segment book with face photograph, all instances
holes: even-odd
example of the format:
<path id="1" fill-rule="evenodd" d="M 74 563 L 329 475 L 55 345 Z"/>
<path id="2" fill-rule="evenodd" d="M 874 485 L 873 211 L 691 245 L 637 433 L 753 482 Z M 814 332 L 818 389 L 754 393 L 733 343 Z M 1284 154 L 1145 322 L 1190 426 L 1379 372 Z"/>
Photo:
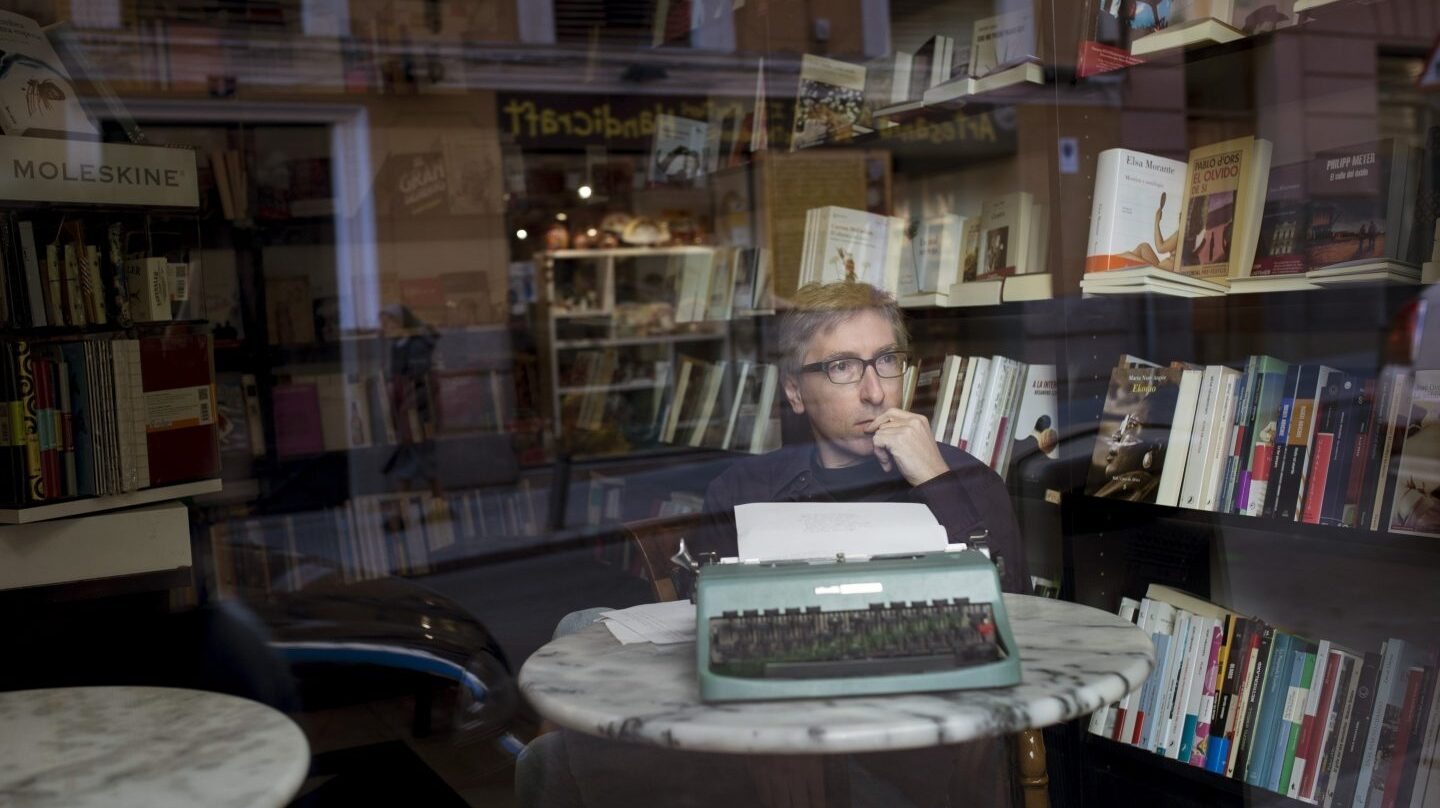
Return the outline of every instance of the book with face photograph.
<path id="1" fill-rule="evenodd" d="M 1138 502 L 1154 502 L 1169 445 L 1183 370 L 1178 368 L 1115 368 L 1112 373 L 1094 450 L 1086 490 L 1090 496 Z"/>

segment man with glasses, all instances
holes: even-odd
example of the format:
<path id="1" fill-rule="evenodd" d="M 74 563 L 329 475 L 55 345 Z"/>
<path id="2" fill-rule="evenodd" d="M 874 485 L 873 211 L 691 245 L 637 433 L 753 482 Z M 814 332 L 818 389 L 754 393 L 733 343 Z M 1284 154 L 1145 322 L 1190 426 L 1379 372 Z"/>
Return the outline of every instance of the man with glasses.
<path id="1" fill-rule="evenodd" d="M 908 335 L 902 312 L 889 295 L 865 283 L 845 282 L 801 287 L 780 322 L 779 336 L 783 390 L 792 410 L 808 420 L 814 444 L 794 445 L 736 463 L 709 485 L 705 506 L 708 522 L 693 549 L 725 557 L 737 554 L 733 507 L 751 502 L 913 502 L 927 505 L 953 541 L 964 541 L 975 531 L 986 530 L 992 556 L 1001 559 L 1001 585 L 1007 592 L 1027 592 L 1024 549 L 1002 479 L 984 464 L 955 447 L 935 442 L 927 417 L 900 409 L 904 374 L 909 362 Z"/>
<path id="2" fill-rule="evenodd" d="M 909 363 L 907 328 L 894 298 L 865 283 L 845 282 L 801 287 L 780 322 L 783 388 L 792 410 L 808 419 L 814 441 L 736 462 L 711 483 L 705 501 L 706 526 L 693 543 L 694 551 L 735 556 L 734 506 L 754 502 L 911 502 L 927 504 L 953 540 L 964 541 L 975 531 L 987 530 L 992 557 L 1003 558 L 1001 582 L 1005 591 L 1024 592 L 1025 556 L 1003 481 L 991 469 L 957 448 L 935 442 L 927 417 L 900 409 L 904 373 Z M 586 805 L 728 806 L 758 804 L 764 808 L 820 808 L 824 768 L 820 756 L 736 756 L 659 750 L 566 732 L 540 738 L 520 759 L 517 787 L 523 805 L 578 805 L 583 792 Z M 1008 763 L 1001 740 L 985 740 L 955 746 L 857 755 L 849 768 L 852 805 L 864 808 L 938 808 L 961 805 L 978 808 L 1008 804 Z"/>

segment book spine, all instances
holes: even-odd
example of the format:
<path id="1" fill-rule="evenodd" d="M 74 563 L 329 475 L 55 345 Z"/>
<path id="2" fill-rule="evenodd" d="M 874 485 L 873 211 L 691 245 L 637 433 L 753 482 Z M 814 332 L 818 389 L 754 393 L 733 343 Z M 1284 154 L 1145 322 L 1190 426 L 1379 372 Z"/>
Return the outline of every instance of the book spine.
<path id="1" fill-rule="evenodd" d="M 1364 808 L 1364 802 L 1368 792 L 1368 779 L 1362 769 L 1371 727 L 1374 706 L 1379 701 L 1376 690 L 1383 661 L 1382 654 L 1367 653 L 1355 695 L 1349 731 L 1345 740 L 1345 750 L 1341 761 L 1335 796 L 1332 805 Z M 1361 788 L 1362 781 L 1367 788 Z"/>
<path id="2" fill-rule="evenodd" d="M 1204 768 L 1215 709 L 1215 683 L 1220 662 L 1228 621 L 1215 621 L 1213 625 L 1211 642 L 1201 684 L 1199 706 L 1195 719 L 1194 737 L 1188 760 L 1189 765 Z"/>
<path id="3" fill-rule="evenodd" d="M 1295 756 L 1295 772 L 1292 776 L 1287 794 L 1294 798 L 1308 800 L 1313 790 L 1318 764 L 1319 743 L 1323 728 L 1324 717 L 1334 690 L 1339 656 L 1331 651 L 1329 641 L 1322 641 L 1316 651 L 1314 673 L 1300 730 L 1300 737 Z"/>
<path id="4" fill-rule="evenodd" d="M 1167 663 L 1167 673 L 1162 685 L 1157 711 L 1154 745 L 1156 753 L 1174 759 L 1179 735 L 1174 729 L 1176 704 L 1183 702 L 1184 684 L 1193 665 L 1193 658 L 1190 653 L 1192 637 L 1199 619 L 1185 612 L 1177 614 L 1176 629 L 1172 640 L 1171 661 Z"/>
<path id="5" fill-rule="evenodd" d="M 1287 444 L 1301 366 L 1292 366 L 1287 373 L 1276 425 L 1276 432 L 1270 444 L 1272 448 L 1269 457 L 1269 471 L 1263 506 L 1259 515 L 1267 517 L 1275 516 L 1278 503 L 1278 496 L 1282 487 L 1285 450 Z"/>
<path id="6" fill-rule="evenodd" d="M 1419 808 L 1417 804 L 1424 795 L 1425 784 L 1421 779 L 1422 756 L 1427 756 L 1432 753 L 1428 741 L 1433 735 L 1432 718 L 1437 680 L 1436 660 L 1432 657 L 1430 666 L 1422 669 L 1422 680 L 1414 718 L 1406 745 L 1396 802 L 1400 806 Z"/>
<path id="7" fill-rule="evenodd" d="M 1389 426 L 1393 421 L 1400 369 L 1387 367 L 1378 382 L 1376 404 L 1370 424 L 1370 434 L 1364 474 L 1358 494 L 1357 517 L 1357 526 L 1370 530 L 1372 522 L 1377 518 L 1375 488 L 1383 487 L 1387 469 L 1384 456 L 1387 442 L 1393 439 Z"/>
<path id="8" fill-rule="evenodd" d="M 1344 526 L 1347 499 L 1361 446 L 1370 404 L 1370 386 L 1356 379 L 1350 394 L 1345 397 L 1337 425 L 1332 452 L 1333 465 L 1328 474 L 1328 480 L 1320 515 L 1320 524 L 1335 526 Z"/>
<path id="9" fill-rule="evenodd" d="M 1380 804 L 1380 808 L 1395 808 L 1402 786 L 1402 775 L 1410 748 L 1411 737 L 1416 725 L 1416 714 L 1420 707 L 1422 686 L 1425 674 L 1423 668 L 1411 668 L 1407 673 L 1406 688 L 1392 749 L 1384 779 L 1381 781 L 1377 771 L 1377 785 L 1383 788 Z"/>
<path id="10" fill-rule="evenodd" d="M 1227 454 L 1220 484 L 1220 492 L 1216 511 L 1222 513 L 1236 513 L 1237 482 L 1245 452 L 1245 438 L 1248 431 L 1246 417 L 1251 411 L 1257 383 L 1256 373 L 1260 358 L 1256 355 L 1248 357 L 1246 369 L 1237 386 L 1237 398 L 1234 416 L 1230 421 L 1226 448 Z"/>
<path id="11" fill-rule="evenodd" d="M 1396 390 L 1391 415 L 1387 421 L 1384 443 L 1380 459 L 1380 467 L 1375 491 L 1374 506 L 1369 527 L 1373 530 L 1389 529 L 1390 507 L 1399 477 L 1399 465 L 1409 420 L 1409 409 L 1413 377 L 1407 372 L 1401 372 L 1396 378 Z"/>
<path id="12" fill-rule="evenodd" d="M 1319 385 L 1323 383 L 1325 371 L 1319 365 L 1306 365 L 1299 378 L 1295 394 L 1290 406 L 1285 441 L 1276 443 L 1281 449 L 1279 484 L 1275 491 L 1274 518 L 1295 522 L 1299 510 L 1305 465 L 1307 461 L 1315 424 Z"/>
<path id="13" fill-rule="evenodd" d="M 1332 453 L 1335 436 L 1331 433 L 1316 433 L 1310 459 L 1310 469 L 1302 493 L 1303 501 L 1299 522 L 1319 525 L 1329 469 L 1333 467 Z"/>
<path id="14" fill-rule="evenodd" d="M 1262 711 L 1274 703 L 1272 691 L 1278 678 L 1275 671 L 1284 655 L 1284 635 L 1267 626 L 1267 636 L 1262 642 L 1264 654 L 1262 667 L 1257 665 L 1254 681 L 1254 698 L 1249 702 L 1243 746 L 1240 753 L 1244 756 L 1243 779 L 1239 764 L 1235 776 L 1252 785 L 1260 785 L 1263 781 L 1265 766 L 1263 762 L 1271 748 L 1264 743 L 1267 736 L 1264 731 L 1266 724 L 1261 715 Z"/>
<path id="15" fill-rule="evenodd" d="M 1267 635 L 1273 640 L 1273 631 L 1267 633 L 1268 626 L 1256 619 L 1251 629 L 1250 647 L 1247 651 L 1245 672 L 1236 695 L 1236 700 L 1238 712 L 1233 722 L 1232 739 L 1225 772 L 1226 776 L 1243 781 L 1249 749 L 1249 738 L 1253 728 L 1253 708 L 1258 700 L 1258 687 L 1263 678 L 1263 671 L 1268 655 Z"/>
<path id="16" fill-rule="evenodd" d="M 1303 730 L 1306 706 L 1309 700 L 1317 658 L 1313 644 L 1307 644 L 1305 650 L 1297 652 L 1295 659 L 1297 673 L 1292 676 L 1292 688 L 1286 707 L 1288 714 L 1285 718 L 1282 752 L 1283 758 L 1279 775 L 1272 790 L 1294 796 L 1298 791 L 1298 781 L 1293 789 L 1291 783 L 1295 780 L 1297 757 L 1301 766 L 1300 774 L 1303 775 L 1303 758 L 1300 754 L 1300 737 Z"/>
<path id="17" fill-rule="evenodd" d="M 1248 619 L 1236 617 L 1232 619 L 1234 634 L 1223 670 L 1223 678 L 1217 699 L 1216 714 L 1211 730 L 1211 738 L 1204 767 L 1210 771 L 1223 774 L 1234 736 L 1233 722 L 1236 715 L 1235 698 L 1243 674 L 1251 639 L 1251 623 Z"/>
<path id="18" fill-rule="evenodd" d="M 1332 804 L 1352 712 L 1355 690 L 1358 684 L 1361 660 L 1349 654 L 1342 654 L 1340 677 L 1337 682 L 1335 698 L 1328 719 L 1322 746 L 1321 769 L 1315 785 L 1314 800 L 1319 804 L 1328 806 Z"/>
<path id="19" fill-rule="evenodd" d="M 17 226 L 28 295 L 30 322 L 31 327 L 43 327 L 47 325 L 61 325 L 50 319 L 49 285 L 41 266 L 42 260 L 34 234 L 33 221 L 20 221 Z"/>

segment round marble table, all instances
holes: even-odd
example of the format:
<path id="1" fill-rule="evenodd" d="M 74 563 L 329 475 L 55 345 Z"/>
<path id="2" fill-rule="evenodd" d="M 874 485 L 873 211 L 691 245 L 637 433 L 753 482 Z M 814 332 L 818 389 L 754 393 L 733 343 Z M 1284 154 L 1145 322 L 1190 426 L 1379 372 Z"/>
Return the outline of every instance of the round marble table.
<path id="1" fill-rule="evenodd" d="M 1015 687 L 898 695 L 705 704 L 699 700 L 694 643 L 658 646 L 647 643 L 622 645 L 599 623 L 548 644 L 528 658 L 520 674 L 520 687 L 541 715 L 562 726 L 592 735 L 686 750 L 760 754 L 846 753 L 921 748 L 1008 734 L 1063 722 L 1089 713 L 1139 688 L 1155 663 L 1152 641 L 1132 624 L 1112 614 L 1072 603 L 1007 594 L 1004 599 L 1021 658 L 1022 682 Z"/>
<path id="2" fill-rule="evenodd" d="M 126 686 L 43 689 L 0 693 L 0 805 L 49 806 L 72 808 L 190 808 L 197 805 L 248 808 L 283 806 L 295 795 L 307 774 L 310 759 L 308 742 L 300 728 L 285 715 L 265 705 L 230 695 L 183 689 Z"/>

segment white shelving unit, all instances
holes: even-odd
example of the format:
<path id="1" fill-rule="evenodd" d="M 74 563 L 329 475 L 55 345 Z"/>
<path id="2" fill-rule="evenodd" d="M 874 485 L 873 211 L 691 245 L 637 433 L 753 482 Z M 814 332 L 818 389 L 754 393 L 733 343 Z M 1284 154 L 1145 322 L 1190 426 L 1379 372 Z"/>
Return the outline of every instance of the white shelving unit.
<path id="1" fill-rule="evenodd" d="M 193 565 L 187 506 L 178 500 L 222 491 L 221 479 L 205 480 L 148 488 L 117 495 L 69 499 L 0 509 L 0 590 L 190 569 Z M 193 151 L 162 146 L 69 139 L 3 136 L 0 141 L 7 154 L 18 160 L 86 163 L 113 169 L 164 170 L 173 181 L 160 186 L 115 186 L 102 189 L 64 174 L 53 176 L 13 176 L 0 183 L 0 208 L 26 210 L 32 205 L 76 205 L 103 217 L 119 211 L 162 211 L 168 216 L 197 214 L 200 202 L 197 166 Z"/>
<path id="2" fill-rule="evenodd" d="M 557 438 L 564 434 L 563 399 L 573 395 L 651 392 L 669 380 L 642 379 L 629 382 L 561 385 L 562 375 L 577 361 L 578 352 L 598 350 L 632 351 L 662 345 L 664 358 L 673 370 L 678 355 L 685 345 L 723 343 L 730 337 L 727 323 L 679 323 L 663 333 L 631 334 L 619 314 L 628 304 L 668 302 L 678 310 L 681 283 L 685 256 L 712 256 L 715 248 L 694 246 L 660 248 L 628 248 L 552 251 L 536 257 L 541 271 L 541 304 L 539 308 L 543 374 Z M 617 276 L 617 266 L 627 259 L 664 262 L 654 273 L 662 280 L 662 287 L 640 291 Z M 594 293 L 584 298 L 577 292 L 576 277 L 581 277 L 586 290 Z"/>
<path id="3" fill-rule="evenodd" d="M 70 500 L 21 508 L 0 508 L 0 525 L 21 525 L 88 515 L 186 497 L 217 493 L 222 490 L 222 480 L 210 479 L 140 490 L 123 494 Z"/>

